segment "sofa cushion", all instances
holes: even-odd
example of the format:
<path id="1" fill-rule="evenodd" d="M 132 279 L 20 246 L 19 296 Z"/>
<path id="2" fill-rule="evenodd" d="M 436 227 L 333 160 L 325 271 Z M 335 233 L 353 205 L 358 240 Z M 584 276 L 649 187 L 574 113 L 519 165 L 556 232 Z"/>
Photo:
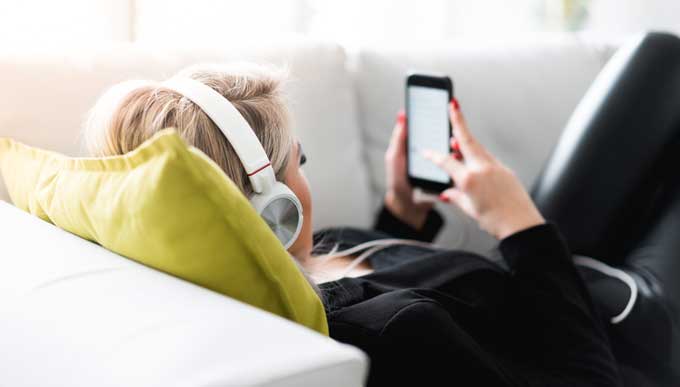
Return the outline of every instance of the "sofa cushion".
<path id="1" fill-rule="evenodd" d="M 238 189 L 216 164 L 196 148 L 188 147 L 174 130 L 170 129 L 159 133 L 127 155 L 101 158 L 70 158 L 26 146 L 7 139 L 0 139 L 0 168 L 13 201 L 18 207 L 81 237 L 142 263 L 297 322 L 324 334 L 328 333 L 325 312 L 321 301 L 276 237 Z"/>
<path id="2" fill-rule="evenodd" d="M 232 44 L 215 47 L 182 49 L 131 44 L 108 45 L 98 48 L 71 48 L 59 47 L 51 51 L 46 49 L 20 52 L 0 51 L 0 129 L 0 137 L 11 137 L 31 145 L 73 156 L 82 154 L 79 129 L 87 111 L 106 88 L 120 81 L 130 79 L 165 79 L 183 67 L 201 62 L 252 61 L 287 67 L 290 71 L 290 80 L 284 88 L 292 111 L 294 131 L 300 138 L 309 159 L 304 169 L 310 182 L 314 201 L 314 228 L 338 225 L 367 226 L 372 219 L 367 173 L 360 152 L 360 142 L 354 89 L 345 66 L 345 53 L 338 45 L 302 40 L 264 44 L 236 46 Z M 0 182 L 0 198 L 6 197 Z"/>
<path id="3" fill-rule="evenodd" d="M 360 111 L 360 124 L 365 140 L 365 156 L 368 162 L 375 206 L 385 190 L 383 157 L 398 109 L 404 105 L 405 76 L 410 71 L 437 72 L 449 75 L 453 79 L 454 90 L 473 132 L 488 149 L 516 172 L 527 188 L 537 176 L 555 144 L 572 111 L 611 53 L 604 47 L 595 47 L 570 39 L 556 41 L 532 42 L 510 45 L 480 44 L 476 42 L 434 42 L 428 45 L 410 45 L 366 47 L 361 50 L 354 68 Z M 496 241 L 479 229 L 477 225 L 452 206 L 444 208 L 447 226 L 437 241 L 445 246 L 463 248 L 486 254 L 495 246 Z"/>

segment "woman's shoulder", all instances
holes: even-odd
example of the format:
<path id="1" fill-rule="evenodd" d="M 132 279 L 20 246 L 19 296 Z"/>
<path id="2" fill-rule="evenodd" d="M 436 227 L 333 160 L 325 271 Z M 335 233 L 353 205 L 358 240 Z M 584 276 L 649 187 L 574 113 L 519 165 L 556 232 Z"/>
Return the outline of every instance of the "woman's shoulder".
<path id="1" fill-rule="evenodd" d="M 416 291 L 420 298 L 427 296 L 437 298 L 447 295 L 457 296 L 464 292 L 468 296 L 488 293 L 507 278 L 507 272 L 496 264 L 481 256 L 467 252 L 446 250 L 425 255 L 416 259 L 409 259 L 363 276 L 354 278 L 346 277 L 341 279 L 320 284 L 319 286 L 324 298 L 327 312 L 331 313 L 343 309 L 352 308 L 369 312 L 372 308 L 383 309 L 380 305 L 388 300 L 396 305 L 404 304 L 410 300 L 403 295 Z"/>
<path id="2" fill-rule="evenodd" d="M 437 321 L 445 321 L 448 314 L 446 307 L 430 296 L 421 292 L 429 292 L 423 289 L 400 289 L 381 294 L 348 307 L 333 311 L 328 314 L 329 328 L 333 337 L 340 340 L 347 334 L 351 334 L 352 341 L 356 341 L 356 335 L 360 334 L 367 337 L 376 338 L 380 336 L 399 334 L 402 329 L 406 332 L 422 324 L 432 325 Z"/>
<path id="3" fill-rule="evenodd" d="M 345 278 L 320 285 L 325 301 L 329 322 L 363 327 L 375 332 L 385 330 L 390 322 L 393 323 L 404 317 L 420 313 L 428 318 L 421 321 L 434 318 L 442 312 L 450 313 L 454 310 L 460 310 L 462 305 L 476 304 L 476 308 L 482 309 L 498 302 L 497 298 L 503 295 L 502 288 L 506 283 L 508 274 L 486 259 L 472 254 L 455 254 L 451 251 L 449 255 L 442 254 L 430 256 L 416 261 L 412 261 L 364 276 L 355 278 Z"/>

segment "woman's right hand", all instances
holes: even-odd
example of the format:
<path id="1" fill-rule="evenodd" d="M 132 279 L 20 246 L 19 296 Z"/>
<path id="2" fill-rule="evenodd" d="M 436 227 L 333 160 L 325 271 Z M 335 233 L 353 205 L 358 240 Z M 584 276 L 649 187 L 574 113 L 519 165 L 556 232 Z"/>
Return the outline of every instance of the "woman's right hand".
<path id="1" fill-rule="evenodd" d="M 465 213 L 477 221 L 480 227 L 498 239 L 502 239 L 515 233 L 533 226 L 545 223 L 543 218 L 520 182 L 513 172 L 494 157 L 473 137 L 469 130 L 455 98 L 450 105 L 450 117 L 453 128 L 452 149 L 458 149 L 460 155 L 459 159 L 432 151 L 426 151 L 424 156 L 444 170 L 450 175 L 454 183 L 454 187 L 446 190 L 439 195 L 442 201 L 454 203 Z"/>

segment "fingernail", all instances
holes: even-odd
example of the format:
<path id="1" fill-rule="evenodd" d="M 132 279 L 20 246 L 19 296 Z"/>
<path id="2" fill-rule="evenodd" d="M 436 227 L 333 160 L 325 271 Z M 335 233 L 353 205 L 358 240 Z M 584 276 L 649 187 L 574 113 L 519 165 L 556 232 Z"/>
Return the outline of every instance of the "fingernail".
<path id="1" fill-rule="evenodd" d="M 397 122 L 402 125 L 405 123 L 406 117 L 405 113 L 403 109 L 402 109 L 398 112 L 397 117 Z"/>
<path id="2" fill-rule="evenodd" d="M 458 152 L 454 152 L 454 158 L 459 161 L 462 161 L 463 159 L 463 158 L 462 154 Z"/>
<path id="3" fill-rule="evenodd" d="M 452 104 L 455 110 L 460 110 L 460 105 L 458 101 L 454 96 L 451 101 Z"/>
<path id="4" fill-rule="evenodd" d="M 454 139 L 456 138 L 452 139 L 452 149 L 457 152 L 460 152 L 460 146 L 457 140 L 458 139 Z"/>
<path id="5" fill-rule="evenodd" d="M 442 202 L 446 202 L 446 203 L 450 202 L 450 198 L 446 195 L 444 193 L 440 193 L 439 198 Z"/>

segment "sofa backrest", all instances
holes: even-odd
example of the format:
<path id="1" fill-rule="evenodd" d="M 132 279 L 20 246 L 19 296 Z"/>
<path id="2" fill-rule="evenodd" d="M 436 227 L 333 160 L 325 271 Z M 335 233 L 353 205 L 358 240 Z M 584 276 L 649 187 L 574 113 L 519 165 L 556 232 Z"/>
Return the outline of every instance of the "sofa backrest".
<path id="1" fill-rule="evenodd" d="M 531 185 L 547 159 L 571 113 L 612 52 L 612 48 L 605 45 L 587 44 L 572 37 L 555 40 L 508 45 L 481 44 L 473 42 L 437 42 L 422 46 L 411 45 L 368 47 L 361 50 L 352 67 L 358 99 L 360 124 L 364 140 L 364 155 L 368 161 L 374 204 L 380 200 L 385 186 L 383 157 L 398 110 L 404 106 L 405 75 L 410 71 L 434 72 L 446 74 L 452 78 L 456 95 L 472 131 L 489 150 L 514 170 L 527 187 Z M 496 243 L 489 235 L 482 233 L 476 225 L 451 206 L 445 206 L 447 225 L 438 242 L 446 246 L 464 248 L 486 254 Z"/>
<path id="2" fill-rule="evenodd" d="M 206 385 L 221 386 L 362 386 L 367 370 L 367 360 L 359 350 L 336 342 L 292 322 L 128 260 L 44 222 L 0 201 L 0 346 L 0 386 L 188 386 Z"/>
<path id="3" fill-rule="evenodd" d="M 304 168 L 310 180 L 314 199 L 314 228 L 343 225 L 364 227 L 369 225 L 384 193 L 383 155 L 399 108 L 403 106 L 404 76 L 408 70 L 433 71 L 449 74 L 472 129 L 489 149 L 516 171 L 526 185 L 530 186 L 542 167 L 574 107 L 613 51 L 613 46 L 585 42 L 573 37 L 564 37 L 554 40 L 517 43 L 510 45 L 463 42 L 435 42 L 428 45 L 412 45 L 365 47 L 348 57 L 339 45 L 307 41 L 297 41 L 274 45 L 212 49 L 172 49 L 125 44 L 93 49 L 13 53 L 0 51 L 0 136 L 11 136 L 32 145 L 75 155 L 82 154 L 79 131 L 83 117 L 101 92 L 110 85 L 123 79 L 142 78 L 161 79 L 192 63 L 247 60 L 288 66 L 292 75 L 287 89 L 294 119 L 294 129 L 301 139 L 310 161 Z M 485 254 L 495 243 L 494 239 L 479 231 L 474 223 L 449 206 L 446 210 L 447 226 L 438 242 L 446 246 L 464 248 Z M 0 178 L 0 198 L 6 198 Z"/>
<path id="4" fill-rule="evenodd" d="M 337 45 L 307 41 L 296 41 L 263 46 L 223 47 L 208 49 L 174 49 L 124 44 L 82 49 L 56 47 L 54 51 L 14 52 L 0 51 L 0 136 L 8 136 L 31 145 L 72 155 L 84 155 L 80 138 L 81 123 L 98 96 L 112 84 L 128 79 L 165 79 L 187 65 L 199 63 L 217 63 L 231 61 L 252 61 L 288 67 L 291 77 L 285 89 L 292 111 L 294 132 L 300 137 L 309 160 L 304 169 L 311 183 L 314 200 L 314 224 L 316 228 L 338 224 L 365 226 L 370 223 L 372 216 L 369 205 L 368 178 L 361 155 L 355 97 L 350 77 L 346 70 L 344 50 Z M 7 198 L 0 178 L 0 199 Z"/>

